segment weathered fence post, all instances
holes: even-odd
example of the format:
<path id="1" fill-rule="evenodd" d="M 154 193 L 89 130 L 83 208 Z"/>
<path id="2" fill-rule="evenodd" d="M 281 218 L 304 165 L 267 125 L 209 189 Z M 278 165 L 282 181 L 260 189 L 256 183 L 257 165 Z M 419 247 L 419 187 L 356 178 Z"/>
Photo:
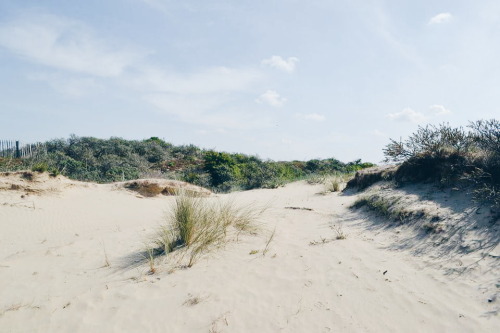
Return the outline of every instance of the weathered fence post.
<path id="1" fill-rule="evenodd" d="M 19 141 L 16 141 L 16 152 L 15 154 L 16 158 L 21 158 L 21 154 L 19 146 Z"/>

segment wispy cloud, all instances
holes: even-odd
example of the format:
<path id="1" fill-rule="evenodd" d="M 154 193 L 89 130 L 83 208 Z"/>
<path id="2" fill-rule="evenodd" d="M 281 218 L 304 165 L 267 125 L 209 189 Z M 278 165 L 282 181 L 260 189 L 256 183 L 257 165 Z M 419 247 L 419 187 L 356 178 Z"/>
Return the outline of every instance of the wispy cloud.
<path id="1" fill-rule="evenodd" d="M 445 13 L 441 13 L 436 15 L 429 20 L 428 24 L 430 25 L 447 23 L 451 21 L 453 17 L 454 16 L 450 13 L 446 12 Z"/>
<path id="2" fill-rule="evenodd" d="M 31 61 L 54 68 L 103 77 L 119 76 L 124 70 L 140 56 L 138 52 L 113 45 L 95 36 L 91 29 L 78 21 L 43 13 L 32 13 L 0 25 L 0 45 L 14 53 Z"/>
<path id="3" fill-rule="evenodd" d="M 429 110 L 434 114 L 437 116 L 448 115 L 452 113 L 449 109 L 446 108 L 442 105 L 434 104 L 436 105 L 433 105 L 429 106 Z"/>
<path id="4" fill-rule="evenodd" d="M 266 92 L 259 96 L 259 98 L 255 101 L 259 103 L 264 103 L 274 107 L 281 107 L 286 103 L 287 99 L 279 95 L 276 91 L 272 90 L 267 90 Z"/>
<path id="5" fill-rule="evenodd" d="M 436 117 L 449 115 L 453 113 L 443 105 L 434 104 L 434 105 L 429 106 L 428 110 L 424 113 L 422 112 L 418 112 L 410 108 L 406 108 L 399 112 L 387 114 L 387 118 L 396 121 L 405 122 L 409 122 L 417 124 L 429 121 Z"/>
<path id="6" fill-rule="evenodd" d="M 207 68 L 191 73 L 168 72 L 156 67 L 137 68 L 135 75 L 128 75 L 126 80 L 127 84 L 142 95 L 144 101 L 153 106 L 161 113 L 171 115 L 186 123 L 198 124 L 225 129 L 235 129 L 265 127 L 269 122 L 265 115 L 253 114 L 246 112 L 240 97 L 254 94 L 263 76 L 259 71 L 249 68 L 235 68 L 221 67 Z"/>
<path id="7" fill-rule="evenodd" d="M 402 110 L 403 111 L 388 114 L 387 117 L 392 120 L 404 122 L 420 123 L 424 122 L 429 118 L 422 113 L 418 112 L 417 112 L 410 108 L 406 108 Z"/>
<path id="8" fill-rule="evenodd" d="M 48 67 L 39 72 L 26 74 L 29 80 L 44 82 L 56 91 L 66 96 L 78 97 L 100 90 L 108 83 L 120 86 L 138 99 L 146 102 L 160 113 L 170 115 L 185 123 L 200 124 L 213 128 L 231 129 L 252 128 L 264 128 L 272 122 L 266 110 L 256 111 L 246 105 L 250 96 L 256 96 L 266 75 L 264 71 L 256 66 L 248 66 L 239 68 L 221 67 L 207 67 L 187 72 L 169 71 L 160 66 L 147 63 L 147 53 L 136 47 L 119 45 L 97 33 L 89 26 L 79 21 L 42 12 L 31 12 L 0 24 L 0 46 L 10 51 L 22 59 Z M 273 90 L 268 90 L 258 98 L 259 103 L 264 103 L 274 107 L 281 107 L 288 101 Z M 280 57 L 270 58 L 268 65 L 289 72 L 294 70 L 298 59 L 293 57 L 285 60 Z"/>
<path id="9" fill-rule="evenodd" d="M 290 57 L 287 59 L 285 59 L 280 56 L 275 55 L 267 59 L 262 60 L 261 64 L 265 65 L 290 73 L 294 71 L 296 67 L 296 65 L 299 61 L 299 59 L 295 57 Z"/>
<path id="10" fill-rule="evenodd" d="M 251 86 L 262 78 L 262 73 L 252 69 L 243 69 L 223 67 L 206 68 L 192 73 L 178 73 L 166 72 L 159 68 L 155 67 L 140 68 L 138 74 L 130 77 L 128 82 L 132 85 L 140 89 L 181 94 L 198 94 L 221 93 L 245 91 Z"/>

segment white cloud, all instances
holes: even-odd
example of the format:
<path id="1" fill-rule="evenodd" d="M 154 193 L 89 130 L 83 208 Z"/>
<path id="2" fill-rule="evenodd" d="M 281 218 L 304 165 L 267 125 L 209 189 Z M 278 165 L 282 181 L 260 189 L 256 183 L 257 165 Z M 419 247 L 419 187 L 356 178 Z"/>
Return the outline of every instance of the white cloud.
<path id="1" fill-rule="evenodd" d="M 446 109 L 443 105 L 439 105 L 435 104 L 436 105 L 431 105 L 429 108 L 431 112 L 435 114 L 437 116 L 448 115 L 452 113 L 449 109 Z"/>
<path id="2" fill-rule="evenodd" d="M 424 113 L 415 111 L 410 108 L 406 108 L 399 112 L 387 114 L 387 117 L 392 120 L 404 122 L 411 122 L 417 124 L 432 120 L 433 118 L 452 114 L 452 112 L 443 105 L 434 104 L 429 107 L 428 111 Z"/>
<path id="3" fill-rule="evenodd" d="M 97 38 L 89 28 L 80 22 L 48 14 L 32 14 L 12 20 L 0 26 L 0 45 L 21 56 L 31 61 L 55 68 L 104 77 L 108 77 L 120 75 L 126 67 L 133 63 L 139 56 L 137 52 L 131 51 L 115 45 L 110 45 L 105 41 Z"/>
<path id="4" fill-rule="evenodd" d="M 259 96 L 259 97 L 256 101 L 256 102 L 261 103 L 265 103 L 271 106 L 276 107 L 281 107 L 286 103 L 287 99 L 283 97 L 280 96 L 276 91 L 272 90 L 267 90 L 266 92 Z"/>
<path id="5" fill-rule="evenodd" d="M 427 120 L 429 118 L 422 113 L 418 112 L 417 112 L 410 108 L 406 108 L 401 111 L 400 112 L 388 114 L 387 117 L 392 120 L 404 122 L 421 123 Z"/>
<path id="6" fill-rule="evenodd" d="M 451 21 L 453 17 L 451 13 L 445 12 L 446 13 L 441 13 L 436 15 L 430 19 L 428 23 L 429 25 L 438 24 L 447 23 Z"/>
<path id="7" fill-rule="evenodd" d="M 248 90 L 252 85 L 260 80 L 262 76 L 260 72 L 250 69 L 239 69 L 223 67 L 216 67 L 202 70 L 195 73 L 184 74 L 176 73 L 167 73 L 157 68 L 142 68 L 139 75 L 130 78 L 129 83 L 139 89 L 151 90 L 159 92 L 164 92 L 182 94 L 198 94 L 221 93 L 244 91 Z"/>
<path id="8" fill-rule="evenodd" d="M 265 59 L 260 62 L 264 65 L 267 65 L 274 68 L 290 73 L 294 71 L 296 67 L 296 65 L 299 61 L 299 59 L 295 57 L 290 57 L 286 60 L 284 59 L 280 56 L 272 56 L 271 58 Z"/>
<path id="9" fill-rule="evenodd" d="M 238 101 L 239 96 L 253 94 L 256 84 L 260 82 L 263 74 L 252 69 L 244 69 L 222 67 L 208 68 L 192 73 L 170 73 L 154 67 L 137 69 L 138 74 L 127 76 L 126 81 L 133 89 L 143 94 L 143 99 L 148 103 L 154 106 L 160 113 L 172 115 L 185 123 L 198 124 L 225 129 L 241 129 L 266 127 L 271 122 L 264 113 L 260 115 L 247 111 L 243 105 Z"/>

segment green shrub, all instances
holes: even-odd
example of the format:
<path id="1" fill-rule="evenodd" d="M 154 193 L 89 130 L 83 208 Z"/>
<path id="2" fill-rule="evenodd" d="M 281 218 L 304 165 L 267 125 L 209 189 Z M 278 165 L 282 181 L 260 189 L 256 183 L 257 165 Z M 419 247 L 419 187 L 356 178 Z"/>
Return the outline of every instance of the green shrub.
<path id="1" fill-rule="evenodd" d="M 34 172 L 41 172 L 39 173 L 47 172 L 49 168 L 47 164 L 48 163 L 40 162 L 35 164 L 34 164 L 31 169 Z"/>
<path id="2" fill-rule="evenodd" d="M 101 139 L 90 137 L 79 137 L 72 135 L 67 139 L 56 139 L 45 142 L 43 152 L 31 158 L 15 160 L 11 159 L 0 159 L 0 171 L 12 171 L 27 168 L 38 163 L 45 163 L 49 171 L 55 174 L 59 173 L 72 179 L 102 183 L 132 180 L 141 177 L 156 177 L 181 179 L 220 192 L 227 192 L 235 189 L 274 188 L 289 182 L 294 181 L 315 173 L 328 174 L 363 168 L 371 164 L 363 163 L 359 160 L 347 163 L 332 158 L 323 160 L 317 159 L 306 162 L 298 161 L 291 162 L 263 160 L 255 156 L 203 150 L 193 145 L 174 146 L 157 137 L 139 141 L 119 138 Z"/>

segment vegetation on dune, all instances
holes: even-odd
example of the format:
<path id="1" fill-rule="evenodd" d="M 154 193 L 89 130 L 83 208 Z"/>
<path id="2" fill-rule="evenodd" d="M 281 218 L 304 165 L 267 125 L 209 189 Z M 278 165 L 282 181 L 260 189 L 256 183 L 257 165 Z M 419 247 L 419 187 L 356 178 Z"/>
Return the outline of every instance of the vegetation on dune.
<path id="1" fill-rule="evenodd" d="M 217 191 L 225 192 L 235 189 L 274 188 L 288 182 L 304 178 L 313 174 L 326 174 L 351 172 L 374 165 L 370 163 L 362 163 L 360 159 L 346 164 L 333 158 L 321 160 L 282 162 L 263 160 L 255 156 L 228 153 L 202 149 L 192 145 L 175 146 L 156 137 L 145 140 L 125 140 L 120 138 L 100 139 L 89 137 L 72 136 L 68 139 L 57 139 L 46 142 L 42 145 L 43 150 L 38 151 L 30 158 L 17 159 L 7 158 L 0 159 L 0 171 L 12 171 L 30 168 L 34 171 L 50 171 L 53 175 L 62 174 L 72 179 L 102 183 L 143 178 L 167 178 L 181 180 Z"/>
<path id="2" fill-rule="evenodd" d="M 438 126 L 429 125 L 425 127 L 421 127 L 405 141 L 398 141 L 392 140 L 383 151 L 388 161 L 403 162 L 393 176 L 397 182 L 432 181 L 438 182 L 443 186 L 471 186 L 476 199 L 491 202 L 495 208 L 500 208 L 500 121 L 493 119 L 471 122 L 466 129 L 461 127 L 453 128 L 446 124 L 442 124 Z"/>
<path id="3" fill-rule="evenodd" d="M 189 259 L 187 266 L 191 267 L 200 256 L 227 243 L 227 236 L 232 230 L 237 236 L 240 232 L 255 234 L 259 229 L 257 221 L 266 208 L 246 207 L 237 207 L 233 201 L 223 201 L 193 196 L 186 192 L 180 191 L 176 197 L 170 208 L 166 217 L 166 223 L 160 227 L 153 241 L 155 249 L 150 252 L 150 258 L 160 255 L 165 255 L 178 249 L 185 248 L 188 252 Z"/>

